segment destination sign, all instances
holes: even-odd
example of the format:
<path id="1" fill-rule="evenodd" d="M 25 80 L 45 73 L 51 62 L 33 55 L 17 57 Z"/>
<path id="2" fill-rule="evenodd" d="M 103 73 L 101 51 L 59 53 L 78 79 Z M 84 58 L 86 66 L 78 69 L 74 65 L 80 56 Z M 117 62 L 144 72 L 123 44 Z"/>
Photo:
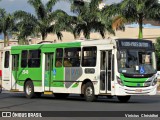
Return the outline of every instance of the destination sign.
<path id="1" fill-rule="evenodd" d="M 137 40 L 139 41 L 135 40 L 129 40 L 131 41 L 124 40 L 120 41 L 122 40 L 118 41 L 119 43 L 119 47 L 123 47 L 127 48 L 125 47 L 130 48 L 149 48 L 153 49 L 152 46 L 152 42 L 151 41 L 147 41 Z"/>

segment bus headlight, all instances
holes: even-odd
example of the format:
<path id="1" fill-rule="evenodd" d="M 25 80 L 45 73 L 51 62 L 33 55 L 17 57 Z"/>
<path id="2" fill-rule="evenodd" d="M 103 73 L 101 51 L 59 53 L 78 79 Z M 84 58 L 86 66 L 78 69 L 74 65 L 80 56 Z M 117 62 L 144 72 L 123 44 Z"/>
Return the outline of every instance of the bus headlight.
<path id="1" fill-rule="evenodd" d="M 156 78 L 152 81 L 151 85 L 154 86 L 157 84 L 157 79 Z"/>
<path id="2" fill-rule="evenodd" d="M 152 77 L 147 80 L 144 84 L 144 86 L 148 87 L 151 86 L 155 86 L 157 84 L 157 80 L 156 75 L 153 75 Z"/>
<path id="3" fill-rule="evenodd" d="M 144 84 L 145 87 L 149 87 L 151 84 L 151 82 L 146 81 Z"/>
<path id="4" fill-rule="evenodd" d="M 124 86 L 122 81 L 118 76 L 117 78 L 117 82 L 119 85 Z"/>

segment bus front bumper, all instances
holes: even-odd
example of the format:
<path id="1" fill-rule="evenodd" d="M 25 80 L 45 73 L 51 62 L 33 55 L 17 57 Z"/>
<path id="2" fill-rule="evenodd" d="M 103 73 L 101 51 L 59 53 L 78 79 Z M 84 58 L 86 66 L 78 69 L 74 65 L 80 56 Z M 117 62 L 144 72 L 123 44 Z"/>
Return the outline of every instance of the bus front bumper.
<path id="1" fill-rule="evenodd" d="M 122 86 L 118 84 L 115 86 L 115 95 L 121 95 L 119 96 L 128 95 L 156 95 L 157 91 L 157 85 L 153 86 L 145 87 L 130 87 Z"/>

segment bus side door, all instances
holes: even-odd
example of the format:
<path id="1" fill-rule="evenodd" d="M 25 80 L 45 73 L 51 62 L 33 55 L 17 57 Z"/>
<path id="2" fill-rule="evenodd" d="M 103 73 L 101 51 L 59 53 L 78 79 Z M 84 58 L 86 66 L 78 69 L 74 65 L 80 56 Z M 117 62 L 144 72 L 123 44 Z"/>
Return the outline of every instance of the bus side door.
<path id="1" fill-rule="evenodd" d="M 12 56 L 12 71 L 11 84 L 11 89 L 16 89 L 17 87 L 16 86 L 18 79 L 18 75 L 16 74 L 18 74 L 19 60 L 19 55 L 17 54 L 13 55 Z"/>
<path id="2" fill-rule="evenodd" d="M 111 93 L 111 82 L 113 78 L 113 70 L 114 68 L 113 63 L 113 59 L 114 59 L 112 54 L 112 50 L 108 50 L 104 51 L 101 51 L 101 58 L 100 73 L 100 89 L 101 93 Z"/>
<path id="3" fill-rule="evenodd" d="M 54 53 L 45 53 L 45 69 L 44 76 L 45 74 L 44 79 L 44 91 L 50 91 L 52 76 L 52 74 L 53 70 L 52 72 L 53 68 L 53 59 Z"/>

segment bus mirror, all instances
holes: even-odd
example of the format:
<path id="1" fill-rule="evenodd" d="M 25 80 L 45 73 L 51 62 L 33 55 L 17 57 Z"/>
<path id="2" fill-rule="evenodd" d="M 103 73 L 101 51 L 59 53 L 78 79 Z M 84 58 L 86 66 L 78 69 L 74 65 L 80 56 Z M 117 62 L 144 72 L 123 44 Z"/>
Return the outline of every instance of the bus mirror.
<path id="1" fill-rule="evenodd" d="M 137 64 L 135 67 L 136 71 L 139 71 L 139 66 Z"/>

